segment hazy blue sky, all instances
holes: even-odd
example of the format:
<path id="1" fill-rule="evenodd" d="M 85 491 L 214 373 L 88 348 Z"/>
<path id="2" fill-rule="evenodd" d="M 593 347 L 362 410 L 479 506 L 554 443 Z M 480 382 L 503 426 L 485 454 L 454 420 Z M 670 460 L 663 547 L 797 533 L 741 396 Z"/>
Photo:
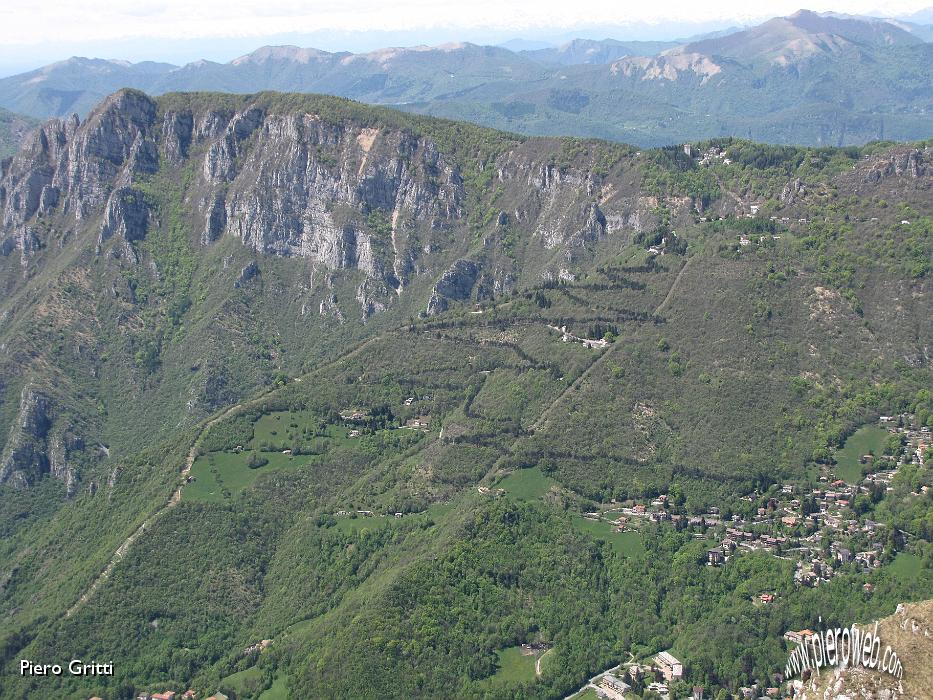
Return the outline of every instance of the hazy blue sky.
<path id="1" fill-rule="evenodd" d="M 265 43 L 294 43 L 330 50 L 362 51 L 387 46 L 462 40 L 495 44 L 516 37 L 557 41 L 576 35 L 623 38 L 671 38 L 792 13 L 803 5 L 801 0 L 721 0 L 701 3 L 694 0 L 661 0 L 654 2 L 615 0 L 455 0 L 399 0 L 391 3 L 380 0 L 196 0 L 5 0 L 0 7 L 0 74 L 23 70 L 74 55 L 183 63 L 200 57 L 225 61 Z M 815 0 L 806 4 L 807 9 L 879 16 L 908 16 L 929 6 L 931 0 Z"/>

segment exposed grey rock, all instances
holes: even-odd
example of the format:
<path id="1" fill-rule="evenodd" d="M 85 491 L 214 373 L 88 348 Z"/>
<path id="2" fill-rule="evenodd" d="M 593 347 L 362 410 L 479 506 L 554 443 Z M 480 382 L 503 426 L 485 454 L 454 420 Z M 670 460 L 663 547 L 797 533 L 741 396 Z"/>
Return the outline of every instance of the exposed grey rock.
<path id="1" fill-rule="evenodd" d="M 782 203 L 788 204 L 792 204 L 805 195 L 807 191 L 805 186 L 799 177 L 787 183 L 782 190 L 779 198 Z"/>
<path id="2" fill-rule="evenodd" d="M 462 301 L 470 298 L 480 270 L 479 265 L 473 261 L 462 259 L 455 262 L 440 278 L 434 287 L 427 308 L 427 314 L 432 315 L 445 311 L 449 306 L 449 301 Z"/>
<path id="3" fill-rule="evenodd" d="M 319 313 L 322 317 L 331 317 L 338 321 L 342 322 L 344 320 L 344 316 L 338 304 L 336 295 L 331 292 L 326 295 L 320 304 Z"/>
<path id="4" fill-rule="evenodd" d="M 475 239 L 462 236 L 466 191 L 455 158 L 442 153 L 433 139 L 390 126 L 363 126 L 350 120 L 335 123 L 313 112 L 266 110 L 261 99 L 244 99 L 242 109 L 218 109 L 172 99 L 161 113 L 152 99 L 128 89 L 109 97 L 80 125 L 77 119 L 49 121 L 20 153 L 4 165 L 0 177 L 0 255 L 18 250 L 38 258 L 47 243 L 37 217 L 54 214 L 63 229 L 80 236 L 89 220 L 101 222 L 97 234 L 104 255 L 135 264 L 138 252 L 130 243 L 161 222 L 140 195 L 140 182 L 153 173 L 183 182 L 186 206 L 203 245 L 211 245 L 228 235 L 260 254 L 309 259 L 311 274 L 350 269 L 363 273 L 355 294 L 364 321 L 413 287 L 410 278 L 449 265 L 455 258 L 478 254 L 471 240 L 484 240 L 483 259 L 499 260 L 503 238 L 494 229 L 508 227 L 526 244 L 554 251 L 539 257 L 539 269 L 564 267 L 571 274 L 590 243 L 655 226 L 657 201 L 625 190 L 624 182 L 603 183 L 603 178 L 580 166 L 558 167 L 535 147 L 518 144 L 490 162 L 503 192 L 502 209 L 483 221 L 484 231 Z M 435 314 L 459 297 L 480 298 L 512 285 L 510 266 L 467 273 L 455 264 L 434 290 L 427 309 Z M 320 312 L 337 317 L 338 307 L 325 298 Z M 322 297 L 314 291 L 307 304 L 317 307 Z M 909 156 L 901 168 L 911 171 Z"/>
<path id="5" fill-rule="evenodd" d="M 28 486 L 49 471 L 50 464 L 47 449 L 47 438 L 51 424 L 51 402 L 46 394 L 27 386 L 22 390 L 19 411 L 16 421 L 12 427 L 0 464 L 0 483 L 10 483 L 18 487 Z"/>
<path id="6" fill-rule="evenodd" d="M 191 113 L 187 111 L 166 113 L 163 120 L 162 133 L 163 149 L 169 161 L 175 164 L 180 163 L 188 157 L 189 148 L 193 137 L 194 121 Z"/>
<path id="7" fill-rule="evenodd" d="M 213 198 L 213 202 L 208 211 L 207 215 L 205 228 L 201 237 L 201 243 L 204 245 L 215 242 L 222 234 L 227 222 L 224 197 L 220 194 L 218 194 Z"/>
<path id="8" fill-rule="evenodd" d="M 149 209 L 141 192 L 128 187 L 124 187 L 114 191 L 109 198 L 101 226 L 98 241 L 98 246 L 115 235 L 121 236 L 125 241 L 134 241 L 144 238 L 147 230 L 149 218 Z"/>
<path id="9" fill-rule="evenodd" d="M 884 158 L 872 159 L 865 177 L 866 182 L 875 183 L 892 176 L 904 176 L 916 179 L 933 172 L 926 161 L 924 153 L 915 148 L 911 148 L 890 153 Z"/>
<path id="10" fill-rule="evenodd" d="M 251 261 L 242 269 L 238 278 L 234 283 L 234 287 L 237 288 L 243 287 L 246 283 L 260 275 L 260 269 L 258 265 L 255 261 Z"/>

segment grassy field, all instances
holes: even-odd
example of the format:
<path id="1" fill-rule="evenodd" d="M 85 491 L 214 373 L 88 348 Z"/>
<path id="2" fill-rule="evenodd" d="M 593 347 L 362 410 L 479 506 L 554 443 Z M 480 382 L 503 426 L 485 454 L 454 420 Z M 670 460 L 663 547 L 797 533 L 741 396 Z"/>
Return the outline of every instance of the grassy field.
<path id="1" fill-rule="evenodd" d="M 395 521 L 394 517 L 354 517 L 345 516 L 337 518 L 337 523 L 335 527 L 340 531 L 346 534 L 358 534 L 364 531 L 371 531 L 375 529 L 387 526 Z"/>
<path id="2" fill-rule="evenodd" d="M 441 521 L 446 520 L 447 515 L 454 509 L 454 502 L 448 503 L 435 503 L 430 505 L 426 511 L 429 517 L 436 521 Z"/>
<path id="3" fill-rule="evenodd" d="M 286 684 L 286 679 L 284 675 L 276 677 L 271 687 L 266 690 L 259 696 L 259 700 L 286 700 L 288 696 Z"/>
<path id="4" fill-rule="evenodd" d="M 256 687 L 260 683 L 262 676 L 262 672 L 256 666 L 235 673 L 228 676 L 221 681 L 221 685 L 230 688 L 236 692 L 237 696 L 247 696 L 251 695 Z"/>
<path id="5" fill-rule="evenodd" d="M 893 575 L 901 579 L 916 579 L 922 568 L 922 562 L 920 558 L 915 555 L 904 552 L 899 552 L 889 566 L 888 569 Z"/>
<path id="6" fill-rule="evenodd" d="M 862 455 L 872 453 L 878 457 L 882 452 L 888 435 L 886 430 L 877 426 L 870 425 L 860 428 L 846 440 L 845 445 L 836 454 L 837 465 L 836 470 L 837 477 L 842 479 L 849 483 L 857 483 L 861 478 L 862 474 L 859 459 Z"/>
<path id="7" fill-rule="evenodd" d="M 344 442 L 348 439 L 349 429 L 342 425 L 329 424 L 322 427 L 319 416 L 310 411 L 275 411 L 261 416 L 254 425 L 253 438 L 249 446 L 259 450 L 264 444 L 288 450 L 296 441 L 313 448 Z"/>
<path id="8" fill-rule="evenodd" d="M 298 442 L 304 448 L 316 453 L 348 444 L 356 445 L 360 440 L 349 437 L 349 429 L 342 425 L 330 424 L 322 427 L 318 416 L 309 411 L 276 411 L 261 416 L 254 424 L 253 438 L 247 446 L 250 450 L 239 452 L 226 451 L 210 452 L 197 458 L 192 467 L 191 475 L 195 480 L 184 488 L 184 498 L 191 501 L 218 502 L 236 497 L 240 492 L 250 487 L 261 474 L 279 470 L 300 467 L 317 458 L 317 454 L 303 454 L 295 456 L 282 454 L 281 450 L 290 449 Z M 251 454 L 256 454 L 268 460 L 268 464 L 253 470 L 246 465 Z M 271 445 L 277 451 L 259 451 L 263 446 L 267 450 Z"/>
<path id="9" fill-rule="evenodd" d="M 258 448 L 263 442 L 275 444 L 290 442 L 296 438 L 306 435 L 313 435 L 320 430 L 319 416 L 309 411 L 276 411 L 261 416 L 254 425 L 254 435 L 251 447 Z"/>
<path id="10" fill-rule="evenodd" d="M 583 692 L 577 695 L 573 696 L 573 700 L 599 700 L 599 697 L 596 692 L 593 688 L 586 688 Z"/>
<path id="11" fill-rule="evenodd" d="M 642 535 L 637 532 L 628 531 L 620 533 L 613 532 L 614 526 L 605 521 L 596 521 L 587 519 L 580 516 L 574 516 L 573 523 L 575 527 L 596 537 L 608 541 L 616 553 L 628 556 L 636 556 L 644 553 Z"/>
<path id="12" fill-rule="evenodd" d="M 535 654 L 525 655 L 521 654 L 521 647 L 515 646 L 497 652 L 499 659 L 499 669 L 489 680 L 494 683 L 511 683 L 531 681 L 535 679 L 535 666 L 536 658 Z"/>
<path id="13" fill-rule="evenodd" d="M 541 472 L 539 467 L 521 469 L 509 475 L 497 484 L 496 487 L 504 489 L 508 495 L 518 500 L 524 501 L 537 499 L 546 493 L 555 482 Z"/>
<path id="14" fill-rule="evenodd" d="M 184 488 L 183 498 L 190 501 L 217 502 L 236 497 L 243 490 L 251 486 L 261 474 L 282 469 L 296 468 L 304 465 L 313 458 L 307 456 L 293 457 L 279 453 L 262 453 L 269 463 L 257 469 L 248 468 L 247 462 L 251 453 L 216 452 L 198 457 L 192 466 L 191 475 L 195 480 Z"/>

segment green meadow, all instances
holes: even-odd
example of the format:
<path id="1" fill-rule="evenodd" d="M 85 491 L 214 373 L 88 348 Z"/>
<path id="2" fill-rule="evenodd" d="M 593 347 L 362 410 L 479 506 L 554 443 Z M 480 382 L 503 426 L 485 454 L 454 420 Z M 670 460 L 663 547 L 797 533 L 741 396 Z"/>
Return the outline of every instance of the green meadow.
<path id="1" fill-rule="evenodd" d="M 574 527 L 595 537 L 609 542 L 614 551 L 625 556 L 637 556 L 644 553 L 643 537 L 639 532 L 629 531 L 618 533 L 614 531 L 614 525 L 602 520 L 597 521 L 584 518 L 576 514 L 573 518 Z"/>
<path id="2" fill-rule="evenodd" d="M 184 500 L 207 502 L 221 502 L 235 497 L 253 484 L 260 475 L 274 471 L 302 467 L 314 457 L 304 456 L 294 457 L 285 454 L 268 452 L 256 453 L 244 451 L 240 453 L 232 452 L 216 452 L 198 457 L 192 466 L 191 475 L 194 480 L 185 486 L 183 496 Z M 246 464 L 252 454 L 256 454 L 268 460 L 268 463 L 258 468 L 251 468 Z"/>
<path id="3" fill-rule="evenodd" d="M 288 698 L 288 694 L 286 684 L 286 679 L 284 675 L 280 675 L 275 678 L 271 686 L 259 696 L 259 700 L 285 700 Z"/>
<path id="4" fill-rule="evenodd" d="M 871 453 L 880 457 L 889 433 L 885 429 L 872 425 L 868 425 L 860 428 L 847 439 L 842 449 L 837 452 L 836 457 L 837 464 L 836 471 L 837 477 L 842 479 L 849 483 L 857 483 L 862 477 L 862 466 L 859 460 L 862 455 Z"/>
<path id="5" fill-rule="evenodd" d="M 544 474 L 538 466 L 533 468 L 519 469 L 498 482 L 495 487 L 504 489 L 509 496 L 521 501 L 527 501 L 539 498 L 545 494 L 555 482 Z"/>
<path id="6" fill-rule="evenodd" d="M 535 654 L 523 655 L 520 645 L 497 651 L 499 667 L 495 674 L 489 679 L 491 683 L 517 683 L 535 680 L 535 663 L 537 658 Z"/>
<path id="7" fill-rule="evenodd" d="M 916 579 L 920 574 L 922 570 L 922 560 L 916 555 L 905 552 L 899 552 L 888 567 L 888 571 L 900 580 L 909 580 Z"/>

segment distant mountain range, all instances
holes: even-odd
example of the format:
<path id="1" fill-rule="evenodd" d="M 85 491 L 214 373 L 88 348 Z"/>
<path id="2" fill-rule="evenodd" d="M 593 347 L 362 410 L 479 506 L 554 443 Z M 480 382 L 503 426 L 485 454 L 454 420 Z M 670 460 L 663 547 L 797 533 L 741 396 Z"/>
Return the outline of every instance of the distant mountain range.
<path id="1" fill-rule="evenodd" d="M 650 146 L 732 134 L 770 142 L 842 145 L 877 139 L 917 139 L 933 133 L 933 27 L 901 21 L 801 11 L 751 28 L 706 36 L 683 43 L 576 39 L 558 47 L 517 50 L 466 43 L 386 49 L 361 54 L 335 53 L 291 46 L 264 47 L 228 63 L 200 61 L 181 66 L 163 63 L 74 58 L 0 80 L 0 107 L 38 118 L 87 113 L 94 104 L 121 87 L 134 87 L 152 94 L 205 90 L 249 93 L 266 90 L 325 93 L 437 116 L 464 119 L 506 130 L 539 135 L 595 136 Z"/>
<path id="2" fill-rule="evenodd" d="M 38 124 L 38 120 L 33 118 L 14 113 L 4 109 L 0 108 L 0 158 L 11 155 L 16 151 L 26 135 Z"/>

